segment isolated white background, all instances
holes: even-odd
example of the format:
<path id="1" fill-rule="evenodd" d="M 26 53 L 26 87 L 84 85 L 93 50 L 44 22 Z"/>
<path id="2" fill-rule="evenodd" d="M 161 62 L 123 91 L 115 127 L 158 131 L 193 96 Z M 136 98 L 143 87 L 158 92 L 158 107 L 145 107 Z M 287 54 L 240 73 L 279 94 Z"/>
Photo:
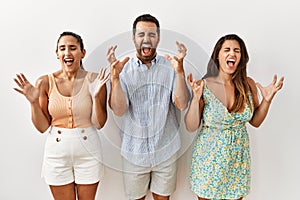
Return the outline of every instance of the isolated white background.
<path id="1" fill-rule="evenodd" d="M 300 23 L 299 2 L 292 0 L 240 1 L 236 0 L 220 1 L 214 0 L 210 1 L 198 0 L 173 1 L 169 0 L 161 1 L 156 0 L 148 1 L 90 1 L 68 0 L 64 1 L 11 0 L 1 1 L 0 16 L 0 55 L 1 59 L 0 68 L 0 112 L 1 119 L 0 160 L 0 200 L 48 200 L 52 199 L 49 189 L 40 176 L 44 144 L 47 135 L 38 134 L 31 122 L 29 103 L 12 89 L 15 85 L 13 79 L 16 73 L 24 72 L 32 83 L 41 75 L 50 73 L 60 68 L 55 55 L 55 47 L 58 36 L 62 31 L 68 30 L 76 32 L 83 37 L 87 52 L 87 56 L 102 43 L 119 34 L 131 30 L 133 20 L 139 15 L 145 13 L 151 13 L 158 18 L 162 28 L 172 30 L 182 34 L 199 44 L 210 54 L 217 40 L 226 33 L 235 33 L 241 36 L 246 43 L 250 57 L 250 61 L 248 65 L 248 75 L 264 85 L 269 83 L 275 73 L 285 76 L 285 84 L 272 103 L 268 117 L 262 126 L 257 129 L 249 127 L 251 143 L 252 163 L 252 188 L 247 200 L 299 200 L 300 161 L 299 108 L 300 97 L 299 92 L 299 85 Z M 120 200 L 125 199 L 121 173 L 111 168 L 107 167 L 105 176 L 99 188 L 97 199 L 110 200 Z M 189 190 L 188 179 L 189 172 L 190 148 L 179 160 L 178 182 L 176 191 L 172 198 L 174 200 L 195 199 L 195 195 Z M 104 134 L 115 134 L 117 129 L 109 125 L 112 119 L 110 114 L 110 120 L 103 130 Z M 205 69 L 206 65 L 197 67 Z M 98 55 L 104 59 L 106 55 Z"/>

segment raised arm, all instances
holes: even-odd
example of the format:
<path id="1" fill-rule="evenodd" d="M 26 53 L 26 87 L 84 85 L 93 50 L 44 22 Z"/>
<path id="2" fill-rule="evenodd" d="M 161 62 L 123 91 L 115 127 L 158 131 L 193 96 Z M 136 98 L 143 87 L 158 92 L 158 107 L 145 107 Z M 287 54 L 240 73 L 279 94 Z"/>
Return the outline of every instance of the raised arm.
<path id="1" fill-rule="evenodd" d="M 259 127 L 261 125 L 265 118 L 268 112 L 272 100 L 277 92 L 281 89 L 283 85 L 284 77 L 281 77 L 278 83 L 277 82 L 277 75 L 274 75 L 273 81 L 268 86 L 264 87 L 260 84 L 253 81 L 253 79 L 249 78 L 248 79 L 248 83 L 250 86 L 253 98 L 254 108 L 254 113 L 252 118 L 249 123 L 255 127 Z M 261 102 L 259 103 L 257 87 L 258 87 L 261 93 L 263 98 Z"/>
<path id="2" fill-rule="evenodd" d="M 187 78 L 189 84 L 192 89 L 193 93 L 193 96 L 191 101 L 187 112 L 185 116 L 185 121 L 186 127 L 189 132 L 193 132 L 199 128 L 200 126 L 204 104 L 202 97 L 204 87 L 204 83 L 203 80 L 197 81 L 194 78 L 193 80 L 192 74 L 189 74 Z"/>
<path id="3" fill-rule="evenodd" d="M 122 61 L 117 60 L 115 56 L 115 52 L 116 46 L 113 46 L 108 49 L 107 55 L 107 59 L 110 64 L 111 84 L 111 88 L 109 101 L 109 105 L 113 111 L 115 115 L 120 116 L 124 114 L 127 109 L 127 101 L 122 88 L 120 81 L 120 74 L 124 66 L 128 61 L 130 57 L 127 57 Z"/>
<path id="4" fill-rule="evenodd" d="M 43 76 L 38 79 L 35 86 L 32 85 L 23 74 L 17 74 L 17 76 L 14 80 L 20 88 L 14 88 L 16 91 L 24 95 L 30 103 L 31 107 L 31 109 L 32 121 L 34 125 L 39 132 L 44 133 L 49 127 L 51 123 L 51 119 L 50 115 L 48 111 L 48 91 L 49 87 L 48 78 L 47 76 Z"/>
<path id="5" fill-rule="evenodd" d="M 174 94 L 174 99 L 176 107 L 180 110 L 182 110 L 186 109 L 188 105 L 189 95 L 189 94 L 185 80 L 185 76 L 183 64 L 184 57 L 186 56 L 186 52 L 187 50 L 185 46 L 182 43 L 176 42 L 176 44 L 178 48 L 178 55 L 172 57 L 168 55 L 165 55 L 166 59 L 168 59 L 173 67 L 175 71 L 176 75 L 175 89 Z"/>
<path id="6" fill-rule="evenodd" d="M 95 125 L 98 129 L 103 127 L 105 124 L 107 120 L 107 109 L 106 105 L 107 95 L 106 83 L 109 79 L 109 73 L 106 74 L 106 69 L 102 68 L 101 68 L 99 73 L 95 80 L 92 81 L 94 82 L 89 83 L 89 89 L 91 94 L 93 98 L 93 112 L 92 117 L 93 121 L 96 121 Z"/>

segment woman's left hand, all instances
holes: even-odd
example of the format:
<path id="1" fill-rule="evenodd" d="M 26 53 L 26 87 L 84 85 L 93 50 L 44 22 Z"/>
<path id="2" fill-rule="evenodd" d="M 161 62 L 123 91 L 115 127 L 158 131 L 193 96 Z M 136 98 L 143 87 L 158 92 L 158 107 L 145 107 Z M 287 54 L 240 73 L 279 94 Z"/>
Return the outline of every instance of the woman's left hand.
<path id="1" fill-rule="evenodd" d="M 177 41 L 176 40 L 176 44 L 178 48 L 178 54 L 175 56 L 171 57 L 171 56 L 167 54 L 166 53 L 165 58 L 170 61 L 171 64 L 176 72 L 177 73 L 184 73 L 183 62 L 184 59 L 186 55 L 187 50 L 184 44 L 180 43 Z"/>
<path id="2" fill-rule="evenodd" d="M 269 103 L 271 102 L 274 96 L 283 86 L 284 77 L 281 77 L 278 83 L 277 82 L 277 75 L 274 75 L 274 79 L 273 79 L 272 83 L 265 87 L 263 87 L 260 83 L 256 83 L 256 84 L 260 90 L 264 100 Z"/>
<path id="3" fill-rule="evenodd" d="M 95 97 L 99 95 L 102 87 L 106 87 L 106 83 L 109 79 L 110 72 L 106 74 L 106 68 L 101 68 L 99 74 L 93 82 L 89 82 L 89 90 L 93 98 L 94 97 Z"/>

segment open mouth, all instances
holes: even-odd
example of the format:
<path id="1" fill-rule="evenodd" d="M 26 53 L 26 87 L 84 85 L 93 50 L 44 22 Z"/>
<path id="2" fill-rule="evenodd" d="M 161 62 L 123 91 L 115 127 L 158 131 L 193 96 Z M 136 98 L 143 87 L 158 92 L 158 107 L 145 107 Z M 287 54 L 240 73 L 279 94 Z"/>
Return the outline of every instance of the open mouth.
<path id="1" fill-rule="evenodd" d="M 234 67 L 236 60 L 234 59 L 228 59 L 227 61 L 227 65 L 230 67 Z"/>
<path id="2" fill-rule="evenodd" d="M 64 59 L 64 61 L 67 65 L 71 65 L 74 61 L 74 59 Z"/>
<path id="3" fill-rule="evenodd" d="M 150 56 L 151 54 L 151 49 L 152 49 L 151 45 L 147 45 L 149 44 L 145 45 L 142 45 L 141 49 L 143 54 L 145 55 L 143 56 Z"/>

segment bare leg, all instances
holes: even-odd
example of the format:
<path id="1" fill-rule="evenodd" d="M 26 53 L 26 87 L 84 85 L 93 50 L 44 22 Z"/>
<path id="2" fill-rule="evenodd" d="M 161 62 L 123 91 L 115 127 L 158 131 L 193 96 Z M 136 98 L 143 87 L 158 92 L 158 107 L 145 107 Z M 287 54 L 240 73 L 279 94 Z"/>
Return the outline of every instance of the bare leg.
<path id="1" fill-rule="evenodd" d="M 139 199 L 136 200 L 145 200 L 146 196 L 143 197 Z"/>
<path id="2" fill-rule="evenodd" d="M 77 190 L 78 196 L 78 200 L 94 200 L 95 198 L 98 186 L 98 184 L 99 182 L 92 184 L 77 184 Z"/>
<path id="3" fill-rule="evenodd" d="M 169 200 L 169 197 L 171 196 L 163 196 L 153 193 L 152 193 L 154 200 Z"/>
<path id="4" fill-rule="evenodd" d="M 209 200 L 209 199 L 198 197 L 198 200 Z"/>
<path id="5" fill-rule="evenodd" d="M 60 186 L 54 186 L 50 185 L 50 189 L 55 200 L 74 200 L 76 199 L 76 195 L 75 184 L 73 183 L 69 183 L 71 184 L 68 184 Z"/>

